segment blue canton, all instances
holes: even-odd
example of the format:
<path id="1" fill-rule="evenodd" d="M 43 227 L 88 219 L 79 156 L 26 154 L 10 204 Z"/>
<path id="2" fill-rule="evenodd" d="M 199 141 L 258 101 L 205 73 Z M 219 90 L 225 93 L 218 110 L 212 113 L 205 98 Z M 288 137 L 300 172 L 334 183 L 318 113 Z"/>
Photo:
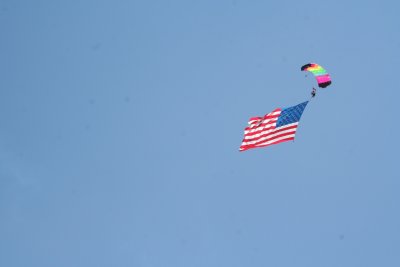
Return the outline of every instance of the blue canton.
<path id="1" fill-rule="evenodd" d="M 280 115 L 277 121 L 276 127 L 279 127 L 299 121 L 303 112 L 305 108 L 308 103 L 308 101 L 302 103 L 292 107 L 287 108 L 282 110 Z"/>

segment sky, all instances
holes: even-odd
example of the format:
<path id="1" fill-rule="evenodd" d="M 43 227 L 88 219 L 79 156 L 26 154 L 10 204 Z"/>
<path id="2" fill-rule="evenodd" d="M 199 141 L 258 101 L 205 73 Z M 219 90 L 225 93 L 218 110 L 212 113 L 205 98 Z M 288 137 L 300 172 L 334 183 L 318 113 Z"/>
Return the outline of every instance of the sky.
<path id="1" fill-rule="evenodd" d="M 398 172 L 399 130 L 397 111 L 400 84 L 397 70 L 400 59 L 399 1 L 252 1 L 235 0 L 211 1 L 100 1 L 0 0 L 0 266 L 15 267 L 109 267 L 237 267 L 242 266 L 353 267 L 400 266 L 400 184 Z M 243 152 L 238 151 L 248 118 L 263 115 L 275 109 L 293 106 L 309 99 L 315 80 L 300 71 L 301 65 L 315 61 L 327 69 L 333 80 L 332 86 L 318 91 L 303 113 L 295 141 Z"/>

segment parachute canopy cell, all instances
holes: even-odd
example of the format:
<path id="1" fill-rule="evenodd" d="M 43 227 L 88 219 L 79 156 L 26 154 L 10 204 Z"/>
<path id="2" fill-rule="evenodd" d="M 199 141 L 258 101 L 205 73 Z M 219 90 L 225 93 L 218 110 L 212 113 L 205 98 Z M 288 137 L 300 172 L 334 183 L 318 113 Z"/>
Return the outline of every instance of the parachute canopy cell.
<path id="1" fill-rule="evenodd" d="M 308 71 L 312 73 L 315 77 L 318 83 L 318 86 L 322 88 L 324 88 L 330 85 L 331 84 L 331 80 L 330 76 L 324 68 L 323 68 L 319 65 L 315 63 L 309 63 L 307 64 L 306 64 L 301 67 L 301 71 Z"/>

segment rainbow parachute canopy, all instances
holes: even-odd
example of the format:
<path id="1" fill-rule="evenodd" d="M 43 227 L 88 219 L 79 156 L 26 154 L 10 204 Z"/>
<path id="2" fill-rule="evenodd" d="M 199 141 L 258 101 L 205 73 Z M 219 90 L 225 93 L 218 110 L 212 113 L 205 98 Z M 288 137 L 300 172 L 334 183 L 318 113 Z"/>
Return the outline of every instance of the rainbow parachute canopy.
<path id="1" fill-rule="evenodd" d="M 310 64 L 305 64 L 305 65 L 301 67 L 301 71 L 308 71 L 314 74 L 315 77 L 318 83 L 318 86 L 322 88 L 324 88 L 330 85 L 331 84 L 331 80 L 330 76 L 324 68 L 323 68 L 319 65 L 315 63 L 308 63 Z"/>

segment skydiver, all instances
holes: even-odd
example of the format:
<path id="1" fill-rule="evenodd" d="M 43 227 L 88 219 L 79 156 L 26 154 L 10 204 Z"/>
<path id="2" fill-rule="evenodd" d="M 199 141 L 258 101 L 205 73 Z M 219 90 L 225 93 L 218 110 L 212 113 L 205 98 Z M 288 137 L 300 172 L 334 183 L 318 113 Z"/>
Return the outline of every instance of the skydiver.
<path id="1" fill-rule="evenodd" d="M 313 87 L 311 94 L 312 98 L 314 98 L 316 94 L 316 89 Z"/>

